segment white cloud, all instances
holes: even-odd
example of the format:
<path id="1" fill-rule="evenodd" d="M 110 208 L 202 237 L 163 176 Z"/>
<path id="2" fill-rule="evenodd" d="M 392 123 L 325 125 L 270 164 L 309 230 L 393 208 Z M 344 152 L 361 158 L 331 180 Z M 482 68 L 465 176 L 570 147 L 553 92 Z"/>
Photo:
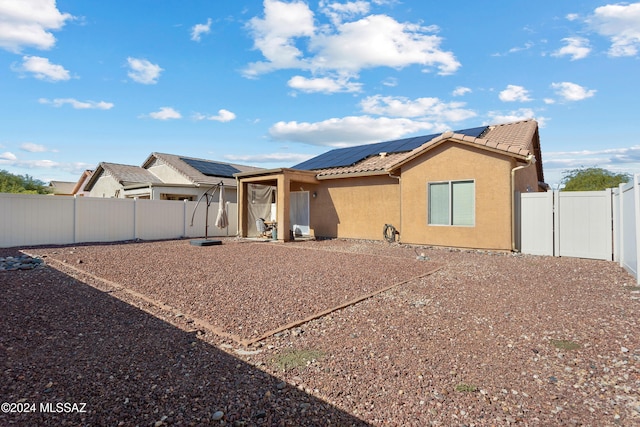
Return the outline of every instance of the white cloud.
<path id="1" fill-rule="evenodd" d="M 196 113 L 193 118 L 196 120 L 207 120 L 223 122 L 228 122 L 233 120 L 236 118 L 236 114 L 228 110 L 224 109 L 220 109 L 217 115 L 208 116 L 200 113 Z"/>
<path id="2" fill-rule="evenodd" d="M 605 148 L 597 150 L 582 150 L 570 151 L 548 152 L 548 156 L 555 161 L 562 159 L 565 163 L 572 159 L 590 159 L 592 164 L 593 161 L 607 163 L 627 163 L 640 162 L 640 145 L 635 145 L 635 146 L 620 148 Z"/>
<path id="3" fill-rule="evenodd" d="M 365 113 L 395 117 L 418 118 L 435 122 L 452 122 L 461 121 L 476 116 L 476 113 L 468 109 L 464 109 L 465 103 L 459 102 L 446 103 L 437 98 L 418 98 L 413 100 L 403 97 L 386 97 L 377 95 L 365 98 L 361 102 L 362 109 Z"/>
<path id="4" fill-rule="evenodd" d="M 638 49 L 640 46 L 640 2 L 628 4 L 621 3 L 605 5 L 595 9 L 594 14 L 587 19 L 587 23 L 601 35 L 609 38 L 611 42 L 611 46 L 609 50 L 609 55 L 614 57 L 629 56 L 634 56 L 638 54 Z"/>
<path id="5" fill-rule="evenodd" d="M 476 116 L 476 112 L 464 108 L 465 103 L 457 102 L 446 103 L 437 98 L 420 98 L 414 99 L 377 95 L 364 98 L 360 104 L 362 111 L 367 115 L 333 118 L 318 122 L 278 122 L 270 128 L 269 132 L 273 139 L 280 141 L 291 141 L 321 146 L 342 147 L 396 139 L 420 132 L 442 132 L 452 128 L 448 123 L 462 121 Z"/>
<path id="6" fill-rule="evenodd" d="M 544 151 L 544 159 L 545 177 L 554 177 L 552 178 L 547 178 L 547 182 L 559 183 L 565 171 L 578 168 L 589 167 L 601 167 L 615 173 L 628 173 L 639 170 L 640 164 L 640 145 L 630 146 L 632 147 L 618 148 L 607 148 L 591 150 L 561 151 Z"/>
<path id="7" fill-rule="evenodd" d="M 515 85 L 508 85 L 507 88 L 499 93 L 499 99 L 504 102 L 526 102 L 531 101 L 528 90 L 521 86 Z"/>
<path id="8" fill-rule="evenodd" d="M 303 54 L 295 45 L 294 38 L 301 37 L 311 37 L 314 33 L 315 29 L 313 21 L 314 17 L 313 13 L 305 3 L 298 1 L 287 3 L 275 0 L 264 0 L 264 19 L 255 17 L 250 20 L 248 26 L 254 38 L 254 47 L 260 51 L 267 61 L 251 63 L 245 71 L 245 76 L 254 76 L 278 69 L 293 68 L 306 68 L 302 59 Z"/>
<path id="9" fill-rule="evenodd" d="M 17 158 L 11 159 L 5 159 L 0 156 L 0 164 L 5 165 L 9 165 L 15 167 L 25 168 L 32 169 L 38 169 L 42 168 L 47 169 L 55 168 L 62 169 L 60 163 L 45 159 L 31 160 L 18 160 Z"/>
<path id="10" fill-rule="evenodd" d="M 453 96 L 463 96 L 467 94 L 467 93 L 471 93 L 473 91 L 469 88 L 460 86 L 458 87 L 456 87 L 452 93 Z"/>
<path id="11" fill-rule="evenodd" d="M 234 162 L 242 162 L 251 164 L 254 163 L 270 163 L 274 162 L 280 164 L 285 163 L 296 164 L 307 160 L 314 155 L 290 153 L 266 153 L 268 154 L 236 155 L 228 155 L 222 156 L 227 160 Z"/>
<path id="12" fill-rule="evenodd" d="M 22 65 L 19 67 L 14 69 L 15 71 L 32 73 L 35 78 L 42 80 L 50 81 L 54 82 L 59 81 L 65 81 L 70 79 L 70 73 L 63 66 L 50 63 L 48 58 L 46 58 L 35 56 L 24 56 Z"/>
<path id="13" fill-rule="evenodd" d="M 293 76 L 288 82 L 288 86 L 297 90 L 308 93 L 318 92 L 325 93 L 350 92 L 360 92 L 362 87 L 361 83 L 350 82 L 347 78 L 342 78 L 334 79 L 329 77 L 317 78 L 307 78 L 300 76 Z"/>
<path id="14" fill-rule="evenodd" d="M 597 90 L 590 90 L 583 87 L 577 84 L 569 82 L 561 82 L 559 83 L 552 83 L 551 87 L 556 90 L 556 94 L 560 96 L 566 101 L 580 101 L 594 96 Z"/>
<path id="15" fill-rule="evenodd" d="M 196 24 L 193 28 L 192 26 L 191 36 L 191 40 L 196 41 L 200 41 L 201 39 L 201 35 L 204 34 L 209 34 L 211 30 L 211 26 L 212 22 L 211 18 L 209 18 L 206 24 Z"/>
<path id="16" fill-rule="evenodd" d="M 515 122 L 524 120 L 535 119 L 538 123 L 540 128 L 544 128 L 548 120 L 549 119 L 541 116 L 536 116 L 534 110 L 526 108 L 522 108 L 514 111 L 506 112 L 491 111 L 487 114 L 490 119 L 487 125 L 499 124 Z"/>
<path id="17" fill-rule="evenodd" d="M 531 42 L 527 42 L 522 46 L 516 46 L 511 48 L 505 53 L 499 53 L 501 52 L 494 53 L 490 56 L 497 57 L 502 57 L 506 56 L 523 51 L 530 50 L 533 46 L 534 48 L 535 44 Z"/>
<path id="18" fill-rule="evenodd" d="M 79 101 L 75 99 L 71 98 L 58 98 L 51 100 L 44 98 L 39 99 L 39 103 L 44 104 L 49 104 L 55 107 L 61 107 L 67 104 L 71 105 L 75 109 L 91 109 L 108 110 L 114 107 L 113 103 L 102 101 L 97 102 L 95 101 Z"/>
<path id="19" fill-rule="evenodd" d="M 23 48 L 28 46 L 43 50 L 52 48 L 55 44 L 56 40 L 51 31 L 61 29 L 67 21 L 73 19 L 73 16 L 67 13 L 62 13 L 57 9 L 55 0 L 2 0 L 0 4 L 0 47 L 18 54 Z"/>
<path id="20" fill-rule="evenodd" d="M 35 175 L 42 175 L 41 169 L 61 171 L 67 172 L 75 175 L 79 175 L 88 169 L 92 169 L 95 165 L 81 162 L 58 162 L 46 159 L 24 160 L 19 159 L 13 153 L 8 152 L 4 153 L 0 153 L 0 165 L 23 169 L 28 169 L 35 170 Z M 45 182 L 50 181 L 41 177 L 39 178 Z"/>
<path id="21" fill-rule="evenodd" d="M 32 143 L 24 143 L 20 145 L 20 149 L 23 151 L 34 153 L 39 152 L 45 152 L 49 151 L 44 145 Z"/>
<path id="22" fill-rule="evenodd" d="M 401 68 L 412 65 L 421 65 L 428 68 L 436 67 L 441 75 L 453 74 L 460 66 L 453 53 L 441 50 L 440 46 L 442 38 L 433 34 L 438 27 L 426 27 L 409 23 L 400 23 L 387 15 L 371 15 L 357 21 L 344 23 L 338 26 L 334 33 L 322 33 L 312 39 L 309 49 L 317 55 L 312 60 L 314 69 L 323 70 L 339 70 L 357 73 L 361 69 L 381 67 Z"/>
<path id="23" fill-rule="evenodd" d="M 148 117 L 159 120 L 181 119 L 182 115 L 174 109 L 170 107 L 161 107 L 159 111 L 155 112 L 149 113 Z"/>
<path id="24" fill-rule="evenodd" d="M 370 3 L 365 1 L 358 1 L 342 3 L 320 1 L 320 7 L 322 12 L 330 18 L 334 25 L 339 25 L 344 19 L 350 19 L 367 14 L 370 9 Z"/>
<path id="25" fill-rule="evenodd" d="M 385 78 L 382 82 L 383 85 L 389 87 L 395 87 L 398 85 L 398 81 L 397 78 L 391 77 Z"/>
<path id="26" fill-rule="evenodd" d="M 321 146 L 342 147 L 374 142 L 397 139 L 412 133 L 424 131 L 444 131 L 447 127 L 438 127 L 431 123 L 402 118 L 374 118 L 367 116 L 351 116 L 342 118 L 334 118 L 314 123 L 293 121 L 289 122 L 278 122 L 270 128 L 269 133 L 277 141 L 291 141 Z"/>
<path id="27" fill-rule="evenodd" d="M 589 46 L 589 40 L 585 38 L 581 37 L 568 37 L 561 40 L 567 44 L 556 51 L 552 53 L 552 56 L 560 57 L 565 56 L 570 56 L 572 61 L 585 58 L 590 54 L 591 50 Z"/>
<path id="28" fill-rule="evenodd" d="M 515 53 L 528 50 L 535 46 L 535 44 L 531 42 L 527 42 L 522 46 L 517 46 L 510 49 L 509 50 L 508 52 L 511 53 Z"/>
<path id="29" fill-rule="evenodd" d="M 163 70 L 159 65 L 151 63 L 149 60 L 129 57 L 127 61 L 130 68 L 128 75 L 132 80 L 142 84 L 157 84 L 160 74 Z"/>
<path id="30" fill-rule="evenodd" d="M 370 15 L 355 21 L 345 22 L 341 20 L 368 12 L 363 2 L 324 4 L 323 12 L 331 11 L 335 17 L 333 24 L 317 28 L 314 23 L 314 15 L 307 4 L 297 1 L 286 3 L 276 0 L 264 0 L 264 18 L 252 18 L 248 26 L 254 38 L 254 47 L 261 52 L 266 60 L 249 64 L 244 71 L 248 78 L 279 69 L 302 69 L 322 73 L 336 72 L 340 74 L 357 75 L 361 69 L 380 67 L 401 68 L 412 65 L 420 65 L 430 69 L 434 67 L 443 75 L 454 73 L 461 66 L 452 53 L 440 49 L 442 38 L 434 34 L 438 30 L 435 26 L 427 27 L 410 23 L 401 23 L 386 15 Z M 301 50 L 303 46 L 309 48 L 305 51 Z"/>

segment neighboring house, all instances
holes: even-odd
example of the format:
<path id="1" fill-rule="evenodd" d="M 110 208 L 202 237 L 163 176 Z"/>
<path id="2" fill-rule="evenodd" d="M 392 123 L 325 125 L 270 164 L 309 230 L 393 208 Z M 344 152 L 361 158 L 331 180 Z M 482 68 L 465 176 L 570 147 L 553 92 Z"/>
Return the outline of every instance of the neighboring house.
<path id="1" fill-rule="evenodd" d="M 89 196 L 94 197 L 136 198 L 158 200 L 197 200 L 203 193 L 216 184 L 222 183 L 228 191 L 224 192 L 228 202 L 236 202 L 236 181 L 232 174 L 250 171 L 259 169 L 254 167 L 218 162 L 210 160 L 160 153 L 152 153 L 141 166 L 137 166 L 103 162 L 99 164 L 83 189 L 89 192 Z"/>
<path id="2" fill-rule="evenodd" d="M 93 174 L 93 170 L 85 170 L 81 176 L 75 184 L 73 189 L 72 194 L 76 196 L 88 196 L 89 192 L 85 191 L 84 188 Z"/>
<path id="3" fill-rule="evenodd" d="M 74 182 L 58 181 L 51 181 L 49 185 L 51 188 L 53 195 L 76 196 L 83 196 L 88 195 L 88 192 L 83 191 L 82 189 L 87 183 L 93 171 L 91 170 L 85 170 L 81 176 L 78 181 Z"/>
<path id="4" fill-rule="evenodd" d="M 76 183 L 72 182 L 61 181 L 57 181 L 53 180 L 55 181 L 50 181 L 49 185 L 51 193 L 50 194 L 58 196 L 69 196 L 73 195 L 73 190 Z"/>
<path id="5" fill-rule="evenodd" d="M 255 235 L 254 218 L 264 212 L 254 213 L 256 194 L 262 194 L 264 188 L 271 189 L 270 197 L 275 204 L 278 238 L 285 241 L 298 234 L 335 238 L 352 238 L 382 240 L 386 223 L 393 225 L 403 243 L 500 250 L 516 249 L 515 196 L 518 192 L 545 191 L 538 127 L 534 119 L 512 123 L 482 127 L 400 140 L 332 150 L 288 169 L 273 169 L 235 174 L 239 181 L 239 234 L 244 237 Z M 270 200 L 267 196 L 261 200 L 264 206 Z"/>

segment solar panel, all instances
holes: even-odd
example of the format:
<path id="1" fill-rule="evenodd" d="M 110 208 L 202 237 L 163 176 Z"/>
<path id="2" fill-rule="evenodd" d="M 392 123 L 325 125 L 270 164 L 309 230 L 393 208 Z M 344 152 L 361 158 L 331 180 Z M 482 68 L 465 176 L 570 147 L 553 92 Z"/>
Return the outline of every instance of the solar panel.
<path id="1" fill-rule="evenodd" d="M 460 133 L 469 136 L 477 138 L 485 132 L 488 127 L 489 126 L 481 126 L 483 127 L 479 127 L 467 129 L 459 131 L 455 131 L 455 133 Z"/>
<path id="2" fill-rule="evenodd" d="M 382 152 L 390 153 L 397 153 L 410 151 L 420 146 L 441 134 L 427 135 L 396 140 L 331 150 L 292 167 L 296 169 L 309 170 L 350 166 L 373 155 L 377 155 Z M 487 126 L 479 127 L 455 131 L 457 133 L 473 137 L 479 137 L 487 128 Z"/>
<path id="3" fill-rule="evenodd" d="M 241 171 L 234 167 L 228 164 L 212 162 L 203 160 L 199 160 L 186 158 L 182 158 L 180 159 L 203 174 L 207 176 L 223 177 L 228 178 L 233 178 L 233 174 L 241 172 Z"/>

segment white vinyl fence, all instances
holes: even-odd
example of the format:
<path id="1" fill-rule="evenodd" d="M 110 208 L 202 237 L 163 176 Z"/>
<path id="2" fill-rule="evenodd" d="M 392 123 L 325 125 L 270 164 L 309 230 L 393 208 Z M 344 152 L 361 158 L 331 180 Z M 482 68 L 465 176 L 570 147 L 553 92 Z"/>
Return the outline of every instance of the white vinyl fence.
<path id="1" fill-rule="evenodd" d="M 638 250 L 640 243 L 640 174 L 636 174 L 632 182 L 625 184 L 621 184 L 619 188 L 614 190 L 614 259 L 619 262 L 621 266 L 635 276 L 640 285 L 640 277 L 638 269 L 640 264 L 640 253 Z"/>
<path id="2" fill-rule="evenodd" d="M 68 244 L 94 242 L 108 242 L 138 239 L 147 240 L 155 240 L 205 236 L 206 204 L 204 200 L 199 204 L 191 225 L 192 215 L 197 202 L 185 201 L 165 201 L 138 199 L 122 199 L 13 194 L 0 193 L 0 247 L 9 247 L 54 244 Z M 208 237 L 233 236 L 237 235 L 237 204 L 227 202 L 225 206 L 229 223 L 227 228 L 219 229 L 214 225 L 218 210 L 218 202 L 210 204 L 208 211 Z"/>
<path id="3" fill-rule="evenodd" d="M 520 195 L 521 243 L 520 249 L 524 253 L 537 255 L 564 256 L 612 260 L 612 190 L 605 191 L 565 192 L 524 193 Z"/>
<path id="4" fill-rule="evenodd" d="M 603 191 L 527 193 L 520 194 L 519 202 L 520 220 L 520 250 L 524 253 L 536 255 L 562 256 L 611 260 L 617 261 L 640 282 L 638 273 L 639 259 L 638 247 L 640 240 L 640 174 L 636 174 L 630 183 L 621 185 L 617 188 Z"/>

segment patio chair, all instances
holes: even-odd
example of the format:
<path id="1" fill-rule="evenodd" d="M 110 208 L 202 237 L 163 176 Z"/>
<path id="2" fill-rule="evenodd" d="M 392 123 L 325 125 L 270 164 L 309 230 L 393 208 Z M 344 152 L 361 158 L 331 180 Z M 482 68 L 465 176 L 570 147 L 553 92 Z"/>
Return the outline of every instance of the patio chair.
<path id="1" fill-rule="evenodd" d="M 273 227 L 266 224 L 264 219 L 259 217 L 256 221 L 256 227 L 259 234 L 259 237 L 271 237 L 272 235 L 272 231 Z"/>

